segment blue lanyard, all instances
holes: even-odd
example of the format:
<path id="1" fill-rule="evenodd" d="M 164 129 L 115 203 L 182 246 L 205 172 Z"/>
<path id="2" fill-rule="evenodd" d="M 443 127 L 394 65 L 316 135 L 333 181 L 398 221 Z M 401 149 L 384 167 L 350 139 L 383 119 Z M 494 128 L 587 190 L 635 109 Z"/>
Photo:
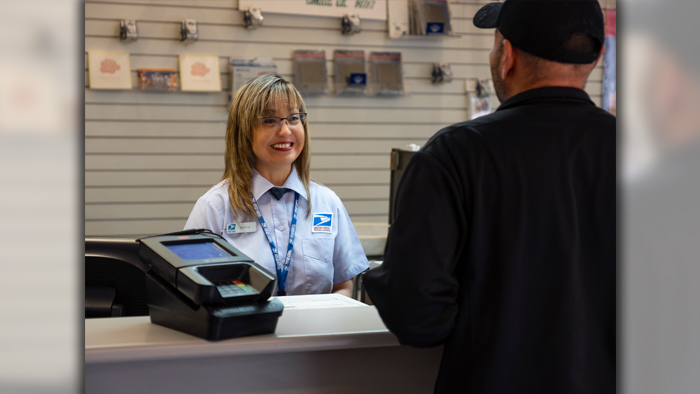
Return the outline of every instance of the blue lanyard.
<path id="1" fill-rule="evenodd" d="M 285 291 L 287 275 L 289 270 L 289 266 L 291 261 L 296 228 L 299 194 L 295 192 L 295 197 L 292 222 L 291 223 L 287 252 L 283 261 L 281 261 L 270 231 L 262 215 L 254 196 L 252 198 L 254 209 L 259 221 L 268 240 L 275 261 L 278 280 L 278 295 L 286 295 Z"/>

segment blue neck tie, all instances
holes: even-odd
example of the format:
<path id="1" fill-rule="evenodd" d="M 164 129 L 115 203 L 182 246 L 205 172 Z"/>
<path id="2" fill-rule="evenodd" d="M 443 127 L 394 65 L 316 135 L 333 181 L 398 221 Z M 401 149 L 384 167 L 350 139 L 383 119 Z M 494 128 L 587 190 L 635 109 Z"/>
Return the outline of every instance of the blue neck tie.
<path id="1" fill-rule="evenodd" d="M 280 200 L 285 193 L 289 191 L 290 191 L 290 189 L 281 187 L 274 187 L 269 190 L 272 195 L 276 200 Z"/>

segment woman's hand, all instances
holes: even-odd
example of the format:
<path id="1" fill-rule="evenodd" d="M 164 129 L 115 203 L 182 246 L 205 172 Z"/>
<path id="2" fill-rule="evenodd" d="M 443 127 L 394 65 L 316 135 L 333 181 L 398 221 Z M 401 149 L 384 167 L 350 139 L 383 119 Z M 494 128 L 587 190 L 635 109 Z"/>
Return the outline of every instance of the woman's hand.
<path id="1" fill-rule="evenodd" d="M 352 297 L 353 284 L 353 280 L 351 279 L 344 282 L 336 284 L 333 285 L 332 292 L 333 293 L 341 294 L 348 297 Z"/>

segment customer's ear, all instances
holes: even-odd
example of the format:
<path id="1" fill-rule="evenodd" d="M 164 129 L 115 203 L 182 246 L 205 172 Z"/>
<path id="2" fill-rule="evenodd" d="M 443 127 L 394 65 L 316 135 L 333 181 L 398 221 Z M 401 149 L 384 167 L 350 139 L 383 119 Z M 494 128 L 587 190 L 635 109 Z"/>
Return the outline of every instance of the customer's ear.
<path id="1" fill-rule="evenodd" d="M 514 48 L 509 40 L 504 39 L 503 46 L 503 50 L 501 55 L 500 64 L 500 68 L 499 72 L 501 77 L 501 79 L 505 81 L 508 76 L 513 72 L 513 67 L 515 63 L 515 53 Z"/>

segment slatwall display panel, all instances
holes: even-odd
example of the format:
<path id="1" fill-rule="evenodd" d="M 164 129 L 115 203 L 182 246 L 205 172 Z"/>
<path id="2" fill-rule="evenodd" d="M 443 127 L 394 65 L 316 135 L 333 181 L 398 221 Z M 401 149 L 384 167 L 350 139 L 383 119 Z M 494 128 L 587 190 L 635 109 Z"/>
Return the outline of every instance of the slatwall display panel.
<path id="1" fill-rule="evenodd" d="M 439 129 L 468 118 L 469 97 L 465 93 L 465 80 L 490 77 L 488 55 L 493 43 L 493 32 L 477 29 L 472 24 L 473 14 L 489 0 L 451 2 L 454 31 L 461 37 L 417 37 L 389 39 L 385 21 L 363 21 L 363 31 L 356 36 L 340 35 L 340 18 L 274 14 L 264 11 L 264 25 L 255 31 L 245 31 L 237 0 L 89 0 L 85 5 L 86 90 L 85 95 L 85 236 L 137 237 L 182 229 L 195 201 L 220 179 L 223 169 L 224 141 L 230 91 L 229 58 L 271 57 L 283 77 L 293 80 L 292 52 L 296 49 L 322 49 L 326 51 L 330 91 L 335 92 L 332 55 L 334 49 L 357 49 L 366 51 L 398 51 L 402 53 L 406 95 L 401 97 L 343 97 L 332 94 L 305 98 L 310 116 L 309 125 L 312 141 L 312 178 L 334 190 L 342 200 L 354 222 L 388 222 L 390 150 L 412 143 L 422 145 Z M 168 68 L 178 70 L 179 54 L 218 55 L 223 91 L 214 93 L 137 91 L 137 68 Z M 118 91 L 90 90 L 86 56 L 89 50 L 123 51 L 130 53 L 133 89 Z M 137 19 L 139 38 L 135 43 L 121 43 L 118 38 L 120 19 Z M 186 18 L 198 21 L 199 41 L 189 44 L 179 43 L 180 22 Z M 455 81 L 445 84 L 431 84 L 433 62 L 451 63 Z M 602 67 L 597 67 L 585 88 L 598 105 L 601 100 Z M 494 108 L 499 100 L 493 95 Z"/>

